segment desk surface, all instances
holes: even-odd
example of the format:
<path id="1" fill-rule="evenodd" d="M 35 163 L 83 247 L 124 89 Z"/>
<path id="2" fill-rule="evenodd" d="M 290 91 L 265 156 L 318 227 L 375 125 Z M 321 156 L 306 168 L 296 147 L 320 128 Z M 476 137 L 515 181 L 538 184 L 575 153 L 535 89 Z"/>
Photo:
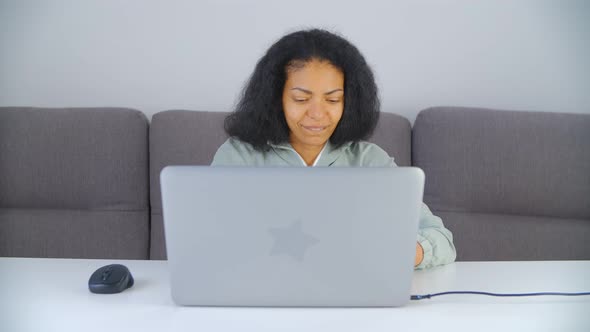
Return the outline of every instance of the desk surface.
<path id="1" fill-rule="evenodd" d="M 498 298 L 485 296 L 463 295 L 442 296 L 427 300 L 413 301 L 401 308 L 357 308 L 353 309 L 317 308 L 245 308 L 178 307 L 172 303 L 168 281 L 167 263 L 163 261 L 125 261 L 101 260 L 0 258 L 0 331 L 185 331 L 405 331 L 500 331 L 590 331 L 590 296 L 565 297 Z M 472 290 L 507 293 L 549 291 L 570 292 L 590 291 L 590 261 L 548 261 L 544 262 L 460 262 L 426 271 L 416 271 L 413 279 L 412 294 L 422 294 L 453 290 Z M 135 285 L 122 293 L 111 295 L 90 294 L 87 287 L 88 278 L 97 268 L 115 262 L 127 265 L 135 277 Z"/>

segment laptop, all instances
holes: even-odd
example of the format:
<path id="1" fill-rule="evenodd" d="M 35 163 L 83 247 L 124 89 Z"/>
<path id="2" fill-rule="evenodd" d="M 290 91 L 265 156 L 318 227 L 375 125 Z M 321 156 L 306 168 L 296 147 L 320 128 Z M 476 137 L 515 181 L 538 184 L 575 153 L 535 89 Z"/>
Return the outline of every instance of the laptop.
<path id="1" fill-rule="evenodd" d="M 311 307 L 384 307 L 401 306 L 409 300 L 425 174 L 420 169 L 411 167 L 383 168 L 286 168 L 185 166 L 168 166 L 161 173 L 163 213 L 172 298 L 177 305 L 212 306 Z"/>

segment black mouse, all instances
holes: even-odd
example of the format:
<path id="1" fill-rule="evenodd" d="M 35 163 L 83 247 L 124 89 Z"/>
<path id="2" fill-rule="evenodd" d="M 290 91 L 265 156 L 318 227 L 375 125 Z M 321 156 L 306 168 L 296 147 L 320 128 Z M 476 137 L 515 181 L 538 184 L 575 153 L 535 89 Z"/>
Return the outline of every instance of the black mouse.
<path id="1" fill-rule="evenodd" d="M 110 264 L 102 267 L 96 270 L 90 277 L 88 283 L 89 289 L 92 293 L 105 294 L 110 294 L 119 293 L 133 286 L 134 280 L 129 270 L 126 266 L 119 264 Z"/>

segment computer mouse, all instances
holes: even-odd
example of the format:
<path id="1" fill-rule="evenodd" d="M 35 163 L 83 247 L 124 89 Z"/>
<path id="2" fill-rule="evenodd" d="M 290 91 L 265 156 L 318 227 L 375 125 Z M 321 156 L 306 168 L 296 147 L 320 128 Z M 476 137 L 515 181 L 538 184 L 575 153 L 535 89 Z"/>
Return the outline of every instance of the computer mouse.
<path id="1" fill-rule="evenodd" d="M 119 293 L 133 286 L 134 280 L 129 270 L 126 266 L 119 264 L 110 264 L 102 267 L 96 270 L 90 277 L 88 284 L 90 292 L 101 294 L 110 294 Z"/>

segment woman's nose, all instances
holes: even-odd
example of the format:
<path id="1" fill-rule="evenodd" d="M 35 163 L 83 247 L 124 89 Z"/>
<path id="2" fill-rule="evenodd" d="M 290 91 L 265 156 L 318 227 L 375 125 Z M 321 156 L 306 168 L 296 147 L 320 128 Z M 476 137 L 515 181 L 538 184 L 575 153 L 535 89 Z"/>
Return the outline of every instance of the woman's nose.
<path id="1" fill-rule="evenodd" d="M 321 120 L 325 114 L 320 101 L 314 101 L 310 103 L 309 108 L 307 114 L 309 117 L 315 120 Z"/>

